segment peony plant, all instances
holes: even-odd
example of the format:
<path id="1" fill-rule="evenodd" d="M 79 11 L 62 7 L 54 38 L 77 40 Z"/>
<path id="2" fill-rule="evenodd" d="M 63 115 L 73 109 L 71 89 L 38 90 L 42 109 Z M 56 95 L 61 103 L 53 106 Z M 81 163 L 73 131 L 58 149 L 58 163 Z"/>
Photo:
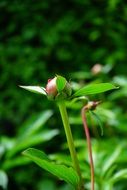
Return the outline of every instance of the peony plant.
<path id="1" fill-rule="evenodd" d="M 68 183 L 72 184 L 76 190 L 83 190 L 85 189 L 85 185 L 80 168 L 79 160 L 78 159 L 74 144 L 74 142 L 69 122 L 66 106 L 66 101 L 72 101 L 78 98 L 80 99 L 83 96 L 105 92 L 110 90 L 117 89 L 117 87 L 110 83 L 91 84 L 83 87 L 75 92 L 73 93 L 71 85 L 65 78 L 59 75 L 56 75 L 53 79 L 49 79 L 47 83 L 46 88 L 39 86 L 20 86 L 20 87 L 32 92 L 44 95 L 45 96 L 50 100 L 55 102 L 59 109 L 63 124 L 70 153 L 72 161 L 72 166 L 68 167 L 62 164 L 57 164 L 49 159 L 47 155 L 43 152 L 39 150 L 32 148 L 30 148 L 24 151 L 23 154 L 28 157 L 34 162 L 42 168 Z M 88 111 L 96 109 L 96 108 L 100 102 L 101 101 L 88 101 L 86 105 L 82 108 L 81 113 L 84 128 L 86 136 L 89 156 L 90 161 L 91 175 L 91 190 L 94 190 L 94 165 L 92 155 L 92 150 L 89 132 L 87 124 L 86 117 L 85 113 Z"/>

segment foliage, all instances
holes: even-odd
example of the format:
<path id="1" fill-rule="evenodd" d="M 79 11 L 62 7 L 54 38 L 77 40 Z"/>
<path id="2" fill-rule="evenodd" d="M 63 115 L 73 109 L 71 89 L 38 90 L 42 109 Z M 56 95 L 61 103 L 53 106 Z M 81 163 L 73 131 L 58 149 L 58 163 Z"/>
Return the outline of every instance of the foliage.
<path id="1" fill-rule="evenodd" d="M 1 179 L 3 187 L 8 180 L 8 189 L 24 190 L 28 189 L 35 190 L 43 190 L 47 189 L 52 190 L 64 190 L 73 189 L 73 187 L 61 182 L 49 175 L 43 173 L 28 160 L 21 155 L 22 150 L 30 146 L 44 150 L 52 158 L 57 162 L 65 163 L 69 165 L 71 159 L 66 156 L 68 153 L 57 109 L 54 104 L 44 100 L 41 96 L 33 95 L 22 90 L 17 86 L 22 85 L 32 85 L 45 86 L 47 79 L 57 73 L 69 79 L 73 87 L 74 92 L 78 89 L 89 83 L 99 83 L 110 82 L 116 86 L 120 86 L 119 90 L 101 95 L 94 95 L 67 103 L 73 133 L 78 152 L 78 156 L 82 163 L 82 170 L 88 171 L 84 175 L 85 181 L 87 181 L 87 189 L 89 189 L 89 170 L 85 139 L 83 132 L 80 111 L 81 107 L 85 104 L 87 98 L 102 101 L 96 112 L 100 119 L 104 130 L 104 134 L 101 138 L 98 121 L 88 114 L 88 121 L 92 138 L 92 143 L 96 162 L 96 176 L 97 188 L 101 185 L 110 190 L 109 184 L 114 183 L 113 190 L 126 190 L 127 185 L 126 178 L 127 155 L 126 150 L 127 126 L 126 128 L 127 118 L 126 108 L 127 104 L 126 99 L 127 95 L 126 58 L 126 25 L 127 5 L 125 1 L 116 0 L 100 1 L 91 1 L 71 0 L 67 1 L 49 0 L 27 1 L 15 0 L 0 0 L 0 29 L 0 86 L 1 90 L 0 97 L 0 170 L 4 176 L 5 181 Z M 49 118 L 47 123 L 35 133 L 31 134 L 29 139 L 27 135 L 26 140 L 19 143 L 20 138 L 26 130 L 27 126 L 34 126 L 35 117 L 39 117 L 48 109 L 54 110 L 54 116 Z M 104 166 L 115 150 L 125 143 L 117 157 L 108 168 L 110 168 L 104 176 L 100 175 L 102 166 Z M 102 69 L 97 73 L 94 72 L 93 67 L 96 63 L 100 63 Z M 49 140 L 57 134 L 60 129 L 59 135 L 55 139 Z M 27 168 L 24 172 L 24 164 Z M 24 121 L 29 121 L 23 125 Z M 31 129 L 26 132 L 30 133 Z M 36 183 L 32 180 L 35 179 Z"/>
<path id="2" fill-rule="evenodd" d="M 53 163 L 44 152 L 38 150 L 36 149 L 30 148 L 26 150 L 22 153 L 29 158 L 42 168 L 56 176 L 61 179 L 71 184 L 75 187 L 78 185 L 79 181 L 78 175 L 77 174 L 73 168 L 72 167 L 68 167 L 64 165 L 58 164 Z"/>
<path id="3" fill-rule="evenodd" d="M 19 130 L 17 135 L 14 139 L 12 138 L 8 138 L 4 136 L 1 138 L 0 147 L 0 159 L 2 162 L 0 174 L 0 185 L 6 190 L 8 181 L 7 174 L 9 171 L 16 167 L 20 167 L 22 166 L 30 163 L 30 161 L 22 156 L 21 153 L 24 149 L 29 147 L 30 146 L 36 146 L 43 143 L 43 144 L 51 139 L 59 133 L 58 129 L 53 129 L 49 131 L 48 129 L 44 129 L 44 126 L 47 121 L 52 115 L 53 114 L 51 110 L 48 110 L 41 113 L 31 120 L 31 118 L 26 122 L 24 124 Z"/>

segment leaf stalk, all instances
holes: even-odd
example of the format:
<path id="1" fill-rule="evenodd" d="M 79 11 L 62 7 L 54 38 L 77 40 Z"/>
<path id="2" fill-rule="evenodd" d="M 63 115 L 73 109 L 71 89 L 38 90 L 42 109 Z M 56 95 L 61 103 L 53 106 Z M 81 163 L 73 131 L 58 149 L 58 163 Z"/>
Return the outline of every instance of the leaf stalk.
<path id="1" fill-rule="evenodd" d="M 91 190 L 94 190 L 94 166 L 92 154 L 92 149 L 90 136 L 89 131 L 87 124 L 86 118 L 85 114 L 88 109 L 88 106 L 87 105 L 83 107 L 81 111 L 81 112 L 83 123 L 84 128 L 86 136 L 88 149 L 90 162 L 91 174 Z"/>

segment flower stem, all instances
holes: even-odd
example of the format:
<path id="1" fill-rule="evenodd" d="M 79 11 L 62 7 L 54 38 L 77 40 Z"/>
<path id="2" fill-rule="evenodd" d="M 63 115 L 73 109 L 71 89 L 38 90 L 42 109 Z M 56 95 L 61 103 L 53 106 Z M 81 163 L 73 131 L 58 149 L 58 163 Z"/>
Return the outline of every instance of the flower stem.
<path id="1" fill-rule="evenodd" d="M 79 165 L 79 163 L 76 152 L 74 144 L 74 140 L 73 139 L 71 130 L 68 117 L 66 108 L 65 103 L 64 101 L 60 101 L 62 102 L 58 102 L 58 104 L 59 108 L 63 123 L 66 136 L 69 149 L 73 164 L 73 166 L 77 173 L 80 179 L 80 183 L 78 189 L 78 190 L 82 190 L 84 189 L 83 186 L 82 180 L 81 173 Z"/>
<path id="2" fill-rule="evenodd" d="M 83 107 L 81 112 L 83 123 L 84 128 L 86 136 L 88 149 L 90 162 L 91 172 L 91 190 L 94 190 L 94 165 L 93 161 L 91 143 L 89 131 L 86 120 L 85 112 L 89 109 L 88 108 L 86 105 L 85 107 Z"/>

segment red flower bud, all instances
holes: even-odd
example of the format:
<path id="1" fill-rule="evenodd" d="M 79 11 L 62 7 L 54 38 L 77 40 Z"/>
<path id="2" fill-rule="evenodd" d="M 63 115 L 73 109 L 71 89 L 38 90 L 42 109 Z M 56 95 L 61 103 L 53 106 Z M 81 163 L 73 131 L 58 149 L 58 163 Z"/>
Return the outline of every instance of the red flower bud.
<path id="1" fill-rule="evenodd" d="M 46 87 L 46 91 L 48 99 L 53 100 L 62 100 L 67 98 L 71 96 L 71 95 L 72 90 L 70 85 L 67 81 L 66 84 L 63 90 L 59 92 L 58 92 L 56 83 L 57 77 L 52 78 L 54 79 L 49 79 L 47 84 Z"/>
<path id="2" fill-rule="evenodd" d="M 52 98 L 54 98 L 57 94 L 58 93 L 56 85 L 56 77 L 52 78 L 54 79 L 48 79 L 48 82 L 46 86 L 46 91 L 48 96 Z"/>

